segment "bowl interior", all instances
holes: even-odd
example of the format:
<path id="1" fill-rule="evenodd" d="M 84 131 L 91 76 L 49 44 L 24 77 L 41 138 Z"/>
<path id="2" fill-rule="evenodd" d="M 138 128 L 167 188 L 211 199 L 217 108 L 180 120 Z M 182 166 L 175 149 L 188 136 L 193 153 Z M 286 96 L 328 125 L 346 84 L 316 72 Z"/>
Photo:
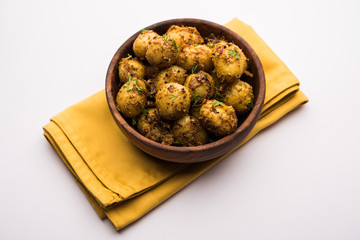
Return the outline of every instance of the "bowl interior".
<path id="1" fill-rule="evenodd" d="M 171 25 L 179 25 L 196 27 L 197 29 L 204 38 L 214 36 L 219 38 L 223 38 L 228 41 L 233 42 L 243 50 L 248 59 L 248 69 L 253 75 L 253 77 L 248 77 L 244 73 L 241 79 L 247 82 L 253 87 L 255 103 L 253 108 L 246 118 L 242 119 L 237 130 L 233 133 L 218 140 L 201 146 L 189 147 L 180 147 L 164 145 L 153 141 L 145 137 L 138 132 L 131 126 L 127 122 L 117 110 L 115 100 L 120 87 L 120 81 L 118 75 L 118 63 L 120 59 L 126 57 L 130 54 L 134 55 L 132 49 L 132 45 L 134 41 L 141 32 L 140 30 L 128 39 L 116 52 L 109 66 L 106 78 L 106 94 L 109 107 L 115 121 L 127 137 L 139 148 L 151 155 L 161 159 L 176 162 L 196 162 L 209 160 L 219 156 L 231 150 L 239 144 L 246 136 L 250 131 L 256 122 L 261 112 L 265 96 L 265 80 L 262 66 L 255 52 L 244 39 L 237 34 L 221 25 L 211 22 L 203 20 L 185 18 L 187 19 L 174 19 L 161 22 L 149 26 L 144 29 L 152 29 L 160 35 L 164 34 Z"/>

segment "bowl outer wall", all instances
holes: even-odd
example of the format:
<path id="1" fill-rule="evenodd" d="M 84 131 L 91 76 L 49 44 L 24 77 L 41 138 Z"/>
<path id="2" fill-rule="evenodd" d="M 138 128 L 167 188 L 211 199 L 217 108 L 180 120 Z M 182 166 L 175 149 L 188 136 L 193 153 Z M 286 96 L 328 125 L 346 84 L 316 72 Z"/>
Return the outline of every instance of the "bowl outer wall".
<path id="1" fill-rule="evenodd" d="M 255 103 L 251 112 L 238 128 L 235 132 L 216 141 L 208 144 L 192 147 L 183 147 L 169 146 L 158 143 L 146 138 L 129 125 L 116 108 L 115 98 L 120 87 L 120 82 L 118 76 L 118 63 L 120 59 L 127 56 L 127 54 L 132 52 L 132 44 L 141 31 L 139 31 L 129 38 L 117 51 L 111 61 L 107 72 L 105 85 L 107 101 L 112 115 L 115 121 L 122 131 L 132 143 L 145 152 L 160 159 L 174 162 L 187 163 L 206 161 L 222 155 L 230 151 L 238 145 L 249 133 L 259 118 L 264 103 L 265 95 L 265 77 L 261 63 L 255 52 L 247 42 L 239 35 L 224 26 L 204 20 L 198 19 L 185 18 L 181 19 L 172 19 L 153 24 L 145 28 L 153 30 L 160 34 L 164 34 L 171 25 L 195 26 L 203 37 L 207 37 L 212 33 L 216 36 L 224 36 L 226 40 L 233 42 L 241 48 L 249 59 L 249 67 L 254 76 L 248 80 L 253 87 L 255 99 Z"/>

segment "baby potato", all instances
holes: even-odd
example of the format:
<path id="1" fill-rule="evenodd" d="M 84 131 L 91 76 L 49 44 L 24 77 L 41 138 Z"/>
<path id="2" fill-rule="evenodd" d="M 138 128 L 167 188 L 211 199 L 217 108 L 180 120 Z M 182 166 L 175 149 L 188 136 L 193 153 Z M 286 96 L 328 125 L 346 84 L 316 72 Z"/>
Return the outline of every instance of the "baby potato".
<path id="1" fill-rule="evenodd" d="M 200 103 L 205 99 L 209 99 L 213 97 L 215 89 L 215 83 L 212 77 L 207 73 L 203 71 L 197 72 L 199 73 L 189 75 L 186 79 L 184 86 L 187 87 L 191 95 L 193 101 L 197 101 L 195 102 Z"/>
<path id="2" fill-rule="evenodd" d="M 222 137 L 228 135 L 232 133 L 236 130 L 238 121 L 234 108 L 216 100 L 207 100 L 207 102 L 203 104 L 200 110 L 200 115 L 199 119 L 203 127 L 216 136 Z"/>
<path id="3" fill-rule="evenodd" d="M 180 49 L 178 58 L 177 59 L 176 64 L 182 67 L 183 67 L 189 71 L 193 70 L 199 70 L 210 71 L 214 66 L 212 59 L 212 50 L 206 45 L 183 45 Z"/>
<path id="4" fill-rule="evenodd" d="M 155 97 L 155 104 L 160 116 L 166 120 L 175 120 L 179 119 L 188 113 L 190 106 L 191 100 L 191 96 L 187 88 L 180 84 L 176 83 L 168 83 L 163 85 L 158 91 Z"/>
<path id="5" fill-rule="evenodd" d="M 151 41 L 159 36 L 157 33 L 151 30 L 144 30 L 146 31 L 142 31 L 142 33 L 138 35 L 133 44 L 133 49 L 134 53 L 140 60 L 144 60 L 148 46 L 149 46 Z"/>
<path id="6" fill-rule="evenodd" d="M 240 78 L 242 74 L 246 71 L 248 65 L 246 56 L 240 48 L 236 45 L 232 43 L 229 43 L 225 41 L 220 41 L 219 43 L 215 44 L 214 49 L 214 53 L 213 60 L 215 68 L 216 73 L 219 79 L 226 82 L 231 82 L 235 80 Z"/>
<path id="7" fill-rule="evenodd" d="M 157 67 L 162 68 L 168 67 L 175 63 L 176 60 L 178 55 L 178 48 L 176 44 L 170 39 L 165 36 L 161 37 L 158 37 L 153 39 L 147 49 L 145 57 L 148 62 L 152 65 Z"/>
<path id="8" fill-rule="evenodd" d="M 118 67 L 119 73 L 119 77 L 122 83 L 126 83 L 127 82 L 129 77 L 140 79 L 143 79 L 145 76 L 145 67 L 142 62 L 139 61 L 135 58 L 127 57 L 128 58 L 123 58 L 119 63 Z"/>
<path id="9" fill-rule="evenodd" d="M 161 119 L 158 112 L 156 108 L 151 108 L 146 111 L 142 113 L 138 119 L 137 123 L 137 127 L 140 133 L 146 137 L 156 142 L 161 143 L 167 145 L 171 145 L 174 141 L 174 137 L 171 131 L 171 125 Z"/>
<path id="10" fill-rule="evenodd" d="M 246 82 L 239 80 L 237 80 L 230 85 L 225 92 L 224 101 L 227 105 L 229 105 L 233 106 L 237 113 L 241 115 L 251 110 L 254 104 L 254 96 L 252 87 Z"/>
<path id="11" fill-rule="evenodd" d="M 179 48 L 183 45 L 185 44 L 189 45 L 190 44 L 201 44 L 205 41 L 195 27 L 188 27 L 182 26 L 172 25 L 167 31 L 165 35 L 175 40 L 176 43 Z"/>
<path id="12" fill-rule="evenodd" d="M 202 145 L 208 143 L 209 140 L 208 135 L 205 129 L 203 128 L 198 120 L 192 116 L 186 115 L 180 119 L 175 122 L 172 129 L 176 140 L 180 142 L 182 146 L 195 146 Z"/>
<path id="13" fill-rule="evenodd" d="M 119 91 L 116 98 L 116 105 L 117 109 L 127 118 L 132 118 L 136 116 L 141 113 L 141 111 L 145 108 L 147 101 L 147 94 L 146 85 L 143 80 L 133 79 L 129 78 L 129 81 L 122 86 Z"/>
<path id="14" fill-rule="evenodd" d="M 155 83 L 156 83 L 156 88 L 159 89 L 160 89 L 161 86 L 166 83 L 175 82 L 181 84 L 183 84 L 184 83 L 187 76 L 186 71 L 186 70 L 178 66 L 174 65 L 172 66 L 167 68 L 163 70 L 157 75 Z"/>

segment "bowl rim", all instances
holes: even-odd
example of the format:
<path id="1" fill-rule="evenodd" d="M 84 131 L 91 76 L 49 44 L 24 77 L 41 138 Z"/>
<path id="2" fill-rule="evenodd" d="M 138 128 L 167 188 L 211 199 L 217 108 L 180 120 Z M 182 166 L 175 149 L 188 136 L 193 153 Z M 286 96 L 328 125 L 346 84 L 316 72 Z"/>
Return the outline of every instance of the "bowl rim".
<path id="1" fill-rule="evenodd" d="M 185 26 L 190 26 L 195 21 L 199 21 L 204 24 L 214 26 L 218 28 L 223 32 L 229 33 L 239 40 L 245 46 L 252 56 L 254 63 L 258 68 L 259 80 L 260 82 L 258 91 L 259 91 L 256 101 L 251 111 L 238 127 L 235 132 L 213 142 L 198 146 L 192 146 L 188 147 L 180 146 L 171 146 L 162 144 L 154 141 L 142 135 L 130 125 L 116 108 L 116 104 L 109 87 L 111 83 L 111 78 L 113 74 L 113 69 L 117 66 L 120 56 L 120 52 L 124 50 L 125 46 L 134 41 L 141 32 L 140 30 L 127 39 L 118 49 L 112 58 L 107 71 L 105 84 L 106 96 L 110 111 L 115 121 L 118 121 L 126 134 L 131 135 L 150 146 L 152 148 L 160 149 L 162 151 L 173 151 L 185 153 L 190 152 L 200 152 L 225 144 L 240 135 L 245 131 L 251 131 L 248 129 L 253 127 L 259 118 L 265 99 L 265 88 L 266 88 L 264 72 L 260 60 L 252 47 L 238 34 L 222 25 L 206 20 L 194 18 L 176 18 L 158 22 L 150 25 L 144 28 L 146 30 L 150 30 L 162 25 L 171 24 L 182 24 Z"/>

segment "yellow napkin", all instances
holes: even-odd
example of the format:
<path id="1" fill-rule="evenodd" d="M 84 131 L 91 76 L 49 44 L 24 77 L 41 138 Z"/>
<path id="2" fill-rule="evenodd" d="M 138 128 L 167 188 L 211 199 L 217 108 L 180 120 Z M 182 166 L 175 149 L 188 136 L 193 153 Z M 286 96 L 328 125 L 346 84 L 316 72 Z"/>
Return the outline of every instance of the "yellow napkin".
<path id="1" fill-rule="evenodd" d="M 101 218 L 108 217 L 118 231 L 122 228 L 136 220 L 151 210 L 195 179 L 229 154 L 207 162 L 188 164 L 183 164 L 167 162 L 154 158 L 144 153 L 131 144 L 118 128 L 113 119 L 108 108 L 104 89 L 86 99 L 70 107 L 52 118 L 50 122 L 44 128 L 44 134 L 73 175 L 94 208 Z M 308 101 L 305 95 L 299 91 L 299 83 L 297 79 L 256 33 L 252 28 L 237 19 L 234 19 L 225 26 L 240 34 L 254 49 L 258 55 L 263 65 L 266 79 L 266 95 L 264 108 L 259 120 L 248 136 L 240 145 L 246 142 L 261 130 L 272 124 L 292 110 Z"/>

